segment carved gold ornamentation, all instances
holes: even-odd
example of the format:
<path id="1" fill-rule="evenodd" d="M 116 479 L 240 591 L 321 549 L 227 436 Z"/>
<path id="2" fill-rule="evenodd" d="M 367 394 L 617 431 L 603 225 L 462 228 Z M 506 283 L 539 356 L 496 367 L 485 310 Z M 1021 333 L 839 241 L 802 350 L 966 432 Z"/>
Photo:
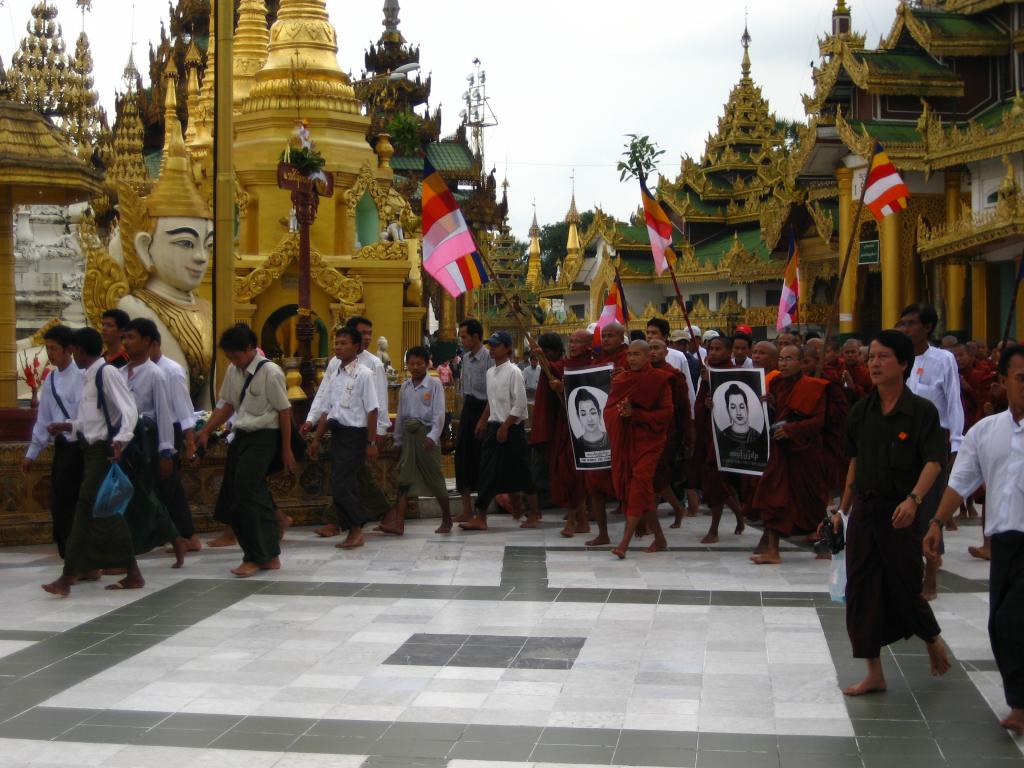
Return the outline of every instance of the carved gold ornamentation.
<path id="1" fill-rule="evenodd" d="M 407 243 L 401 241 L 397 242 L 391 241 L 377 241 L 379 242 L 362 247 L 355 253 L 353 258 L 358 259 L 385 261 L 403 260 L 408 257 L 408 252 Z"/>
<path id="2" fill-rule="evenodd" d="M 185 306 L 177 302 L 170 301 L 151 291 L 144 288 L 138 288 L 131 292 L 152 309 L 178 342 L 187 359 L 190 376 L 191 391 L 196 392 L 206 383 L 211 364 L 214 345 L 212 321 L 212 305 L 208 301 L 197 296 L 192 307 Z"/>
<path id="3" fill-rule="evenodd" d="M 825 210 L 811 201 L 805 206 L 811 216 L 818 234 L 826 245 L 830 244 L 834 233 L 834 219 L 831 212 Z"/>
<path id="4" fill-rule="evenodd" d="M 98 234 L 92 214 L 88 213 L 82 217 L 78 230 L 78 236 L 85 259 L 85 271 L 82 292 L 82 299 L 88 322 L 94 326 L 99 326 L 102 313 L 108 309 L 117 306 L 118 301 L 130 291 L 129 281 L 124 269 L 109 254 Z"/>

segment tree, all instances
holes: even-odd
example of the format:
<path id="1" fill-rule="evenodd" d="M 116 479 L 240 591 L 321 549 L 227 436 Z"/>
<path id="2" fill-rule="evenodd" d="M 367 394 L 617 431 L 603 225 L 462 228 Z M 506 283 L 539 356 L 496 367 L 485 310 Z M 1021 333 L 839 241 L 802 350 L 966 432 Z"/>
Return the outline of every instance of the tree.
<path id="1" fill-rule="evenodd" d="M 540 241 L 541 255 L 541 273 L 545 280 L 552 279 L 556 276 L 559 262 L 563 260 L 567 254 L 566 246 L 568 235 L 568 225 L 564 220 L 550 224 L 546 224 L 541 227 Z M 593 210 L 587 210 L 580 215 L 581 222 L 577 229 L 581 235 L 589 228 L 593 221 L 595 215 Z"/>

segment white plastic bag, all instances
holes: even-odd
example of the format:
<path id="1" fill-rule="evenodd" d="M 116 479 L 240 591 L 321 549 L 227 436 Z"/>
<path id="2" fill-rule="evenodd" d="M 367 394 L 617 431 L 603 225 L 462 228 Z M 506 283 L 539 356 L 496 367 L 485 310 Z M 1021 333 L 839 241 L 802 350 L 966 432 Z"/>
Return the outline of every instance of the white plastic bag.
<path id="1" fill-rule="evenodd" d="M 845 595 L 847 580 L 845 553 L 845 549 L 832 556 L 831 567 L 829 578 L 829 593 L 833 602 L 842 603 L 846 603 Z"/>

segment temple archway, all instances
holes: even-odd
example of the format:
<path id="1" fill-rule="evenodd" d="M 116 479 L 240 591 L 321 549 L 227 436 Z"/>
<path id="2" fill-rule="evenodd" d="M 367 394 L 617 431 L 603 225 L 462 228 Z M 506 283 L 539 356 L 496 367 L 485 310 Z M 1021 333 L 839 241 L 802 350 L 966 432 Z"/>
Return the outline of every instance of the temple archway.
<path id="1" fill-rule="evenodd" d="M 298 356 L 298 345 L 297 330 L 298 304 L 289 304 L 276 309 L 264 323 L 260 333 L 260 345 L 266 355 L 271 358 Z M 311 344 L 314 357 L 324 358 L 329 356 L 330 344 L 331 340 L 326 326 L 316 313 L 311 314 L 314 326 L 314 337 Z"/>

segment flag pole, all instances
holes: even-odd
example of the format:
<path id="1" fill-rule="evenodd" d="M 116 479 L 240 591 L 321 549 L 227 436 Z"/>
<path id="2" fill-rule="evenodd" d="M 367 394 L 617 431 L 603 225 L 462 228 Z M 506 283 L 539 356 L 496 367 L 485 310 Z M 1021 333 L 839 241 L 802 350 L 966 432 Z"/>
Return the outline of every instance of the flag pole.
<path id="1" fill-rule="evenodd" d="M 824 341 L 826 347 L 830 339 L 834 323 L 838 319 L 841 291 L 851 260 L 853 244 L 860 226 L 860 220 L 865 203 L 866 190 L 868 186 L 868 178 L 876 153 L 877 142 L 872 147 L 866 167 L 866 172 L 852 226 L 849 240 L 847 244 L 846 251 L 833 295 L 832 305 L 826 323 Z M 824 360 L 824 348 L 818 360 L 816 375 L 820 377 Z"/>

